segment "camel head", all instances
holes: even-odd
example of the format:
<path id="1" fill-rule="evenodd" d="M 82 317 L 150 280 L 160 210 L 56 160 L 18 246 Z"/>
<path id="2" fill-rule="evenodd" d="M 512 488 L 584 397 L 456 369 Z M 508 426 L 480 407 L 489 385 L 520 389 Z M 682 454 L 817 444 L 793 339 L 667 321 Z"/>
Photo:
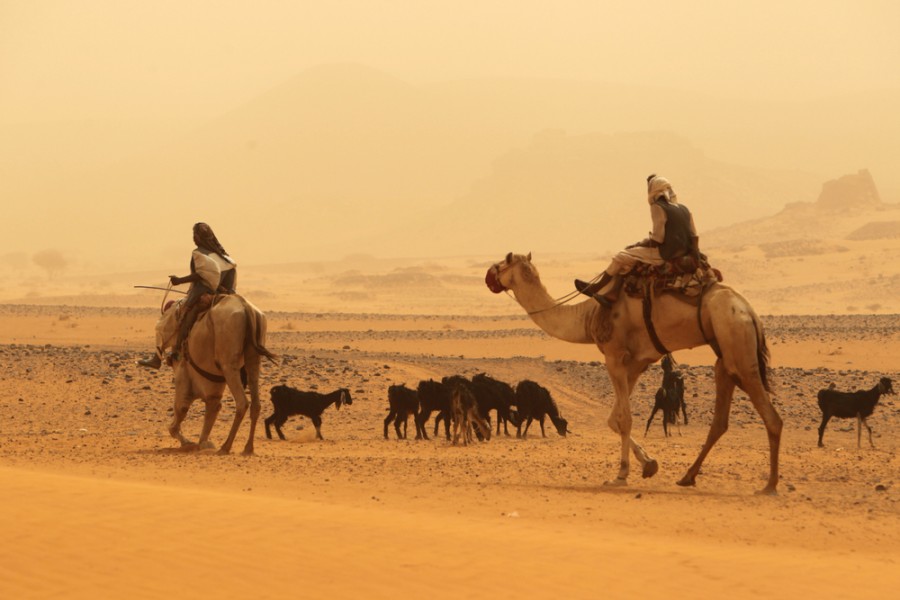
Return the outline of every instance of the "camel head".
<path id="1" fill-rule="evenodd" d="M 518 281 L 532 281 L 538 278 L 537 270 L 531 262 L 531 253 L 520 255 L 510 252 L 503 260 L 491 266 L 486 273 L 485 280 L 487 287 L 494 293 L 499 293 L 515 287 Z"/>

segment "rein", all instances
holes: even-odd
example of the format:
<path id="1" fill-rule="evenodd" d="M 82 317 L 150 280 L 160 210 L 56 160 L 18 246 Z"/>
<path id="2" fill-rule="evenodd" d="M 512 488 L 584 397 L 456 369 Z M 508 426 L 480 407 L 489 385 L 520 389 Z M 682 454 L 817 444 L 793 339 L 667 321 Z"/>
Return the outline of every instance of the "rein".
<path id="1" fill-rule="evenodd" d="M 580 292 L 577 291 L 571 292 L 561 297 L 554 299 L 554 303 L 550 306 L 546 308 L 526 312 L 527 315 L 533 315 L 552 310 L 566 304 L 579 296 Z M 509 290 L 506 290 L 506 291 L 509 296 Z"/>
<path id="2" fill-rule="evenodd" d="M 541 309 L 530 311 L 525 311 L 528 316 L 541 313 L 555 309 L 570 302 L 582 293 L 576 290 L 577 291 L 570 292 L 553 300 L 553 304 L 551 306 Z M 506 269 L 494 264 L 496 268 L 496 276 L 498 283 L 500 274 Z M 602 277 L 601 273 L 588 282 L 591 284 L 596 283 Z M 509 288 L 505 288 L 504 290 L 508 296 L 511 296 Z"/>

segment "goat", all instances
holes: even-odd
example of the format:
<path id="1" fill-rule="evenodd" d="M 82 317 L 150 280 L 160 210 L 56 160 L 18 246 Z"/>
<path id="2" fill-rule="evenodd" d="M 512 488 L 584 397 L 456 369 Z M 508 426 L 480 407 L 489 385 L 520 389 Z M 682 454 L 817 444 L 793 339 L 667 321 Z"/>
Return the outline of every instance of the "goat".
<path id="1" fill-rule="evenodd" d="M 295 415 L 301 415 L 309 417 L 315 427 L 317 439 L 324 440 L 321 434 L 321 415 L 325 408 L 333 403 L 338 411 L 342 403 L 349 406 L 353 403 L 349 390 L 342 388 L 327 394 L 298 390 L 285 385 L 279 385 L 271 388 L 270 393 L 275 412 L 265 420 L 266 436 L 271 439 L 270 424 L 274 426 L 281 441 L 286 439 L 281 429 L 288 417 Z"/>
<path id="2" fill-rule="evenodd" d="M 421 429 L 418 422 L 419 406 L 419 401 L 417 392 L 402 385 L 391 385 L 388 390 L 389 413 L 384 422 L 384 438 L 389 439 L 388 427 L 392 419 L 398 439 L 406 439 L 407 423 L 409 414 L 413 415 L 416 428 L 416 439 L 422 439 Z M 399 431 L 402 423 L 404 432 Z"/>
<path id="3" fill-rule="evenodd" d="M 437 435 L 440 419 L 444 420 L 446 438 L 450 440 L 450 389 L 441 382 L 429 379 L 420 381 L 417 387 L 417 394 L 421 408 L 416 418 L 417 431 L 426 439 L 428 439 L 425 424 L 433 411 L 439 413 L 435 419 L 434 435 Z"/>
<path id="4" fill-rule="evenodd" d="M 858 449 L 861 445 L 861 428 L 864 424 L 868 431 L 870 445 L 874 448 L 872 437 L 872 430 L 865 420 L 871 415 L 882 394 L 894 394 L 892 387 L 892 379 L 883 376 L 874 388 L 866 391 L 844 392 L 835 390 L 833 385 L 818 392 L 818 404 L 823 414 L 822 422 L 818 430 L 818 447 L 824 447 L 823 436 L 827 423 L 832 417 L 849 418 L 856 417 L 858 422 Z"/>
<path id="5" fill-rule="evenodd" d="M 547 389 L 530 380 L 523 380 L 517 384 L 515 391 L 519 422 L 517 433 L 517 438 L 526 438 L 532 420 L 538 419 L 541 427 L 542 437 L 546 437 L 544 426 L 545 416 L 549 416 L 559 435 L 564 436 L 569 433 L 567 420 L 562 417 L 555 402 Z M 522 431 L 522 422 L 525 422 L 525 431 Z"/>
<path id="6" fill-rule="evenodd" d="M 483 439 L 490 440 L 491 430 L 480 413 L 472 384 L 461 376 L 454 376 L 445 379 L 441 382 L 451 390 L 451 408 L 450 412 L 453 423 L 453 445 L 457 444 L 461 435 L 463 439 L 463 446 L 472 441 L 471 426 L 477 427 Z"/>
<path id="7" fill-rule="evenodd" d="M 507 423 L 512 420 L 511 408 L 515 403 L 515 392 L 509 384 L 492 378 L 483 373 L 475 375 L 472 379 L 472 384 L 480 413 L 490 425 L 489 412 L 496 409 L 497 415 L 497 423 L 496 434 L 500 435 L 500 427 L 502 422 L 505 435 L 509 436 Z"/>
<path id="8" fill-rule="evenodd" d="M 659 410 L 663 410 L 663 427 L 665 436 L 669 437 L 668 424 L 676 424 L 679 408 L 683 416 L 684 424 L 687 425 L 686 405 L 684 399 L 684 381 L 680 372 L 673 369 L 674 362 L 670 354 L 663 356 L 661 363 L 663 371 L 663 379 L 661 387 L 656 392 L 654 405 L 647 423 L 645 431 L 646 436 L 655 415 Z"/>

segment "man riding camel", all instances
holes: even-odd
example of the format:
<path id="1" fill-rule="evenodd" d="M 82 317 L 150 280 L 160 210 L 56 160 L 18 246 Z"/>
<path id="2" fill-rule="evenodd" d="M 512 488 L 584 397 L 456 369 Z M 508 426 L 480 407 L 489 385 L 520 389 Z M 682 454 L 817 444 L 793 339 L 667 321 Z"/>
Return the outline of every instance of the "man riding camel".
<path id="1" fill-rule="evenodd" d="M 177 354 L 203 307 L 199 301 L 204 294 L 213 295 L 219 293 L 235 293 L 236 277 L 236 263 L 226 252 L 207 223 L 200 222 L 193 225 L 193 237 L 196 247 L 192 253 L 189 275 L 182 277 L 170 275 L 171 285 L 191 284 L 186 297 L 174 306 L 165 310 L 156 327 L 156 354 L 149 358 L 139 360 L 138 364 L 145 367 L 157 369 L 161 366 L 163 354 L 174 336 L 177 327 L 177 339 L 172 347 L 174 354 Z M 177 313 L 182 315 L 179 322 L 176 317 Z"/>
<path id="2" fill-rule="evenodd" d="M 654 174 L 647 178 L 648 194 L 653 229 L 648 238 L 629 246 L 615 255 L 606 270 L 596 282 L 590 283 L 575 279 L 575 286 L 578 291 L 595 299 L 603 306 L 610 307 L 616 299 L 620 276 L 629 272 L 639 262 L 656 266 L 683 256 L 691 255 L 697 265 L 700 261 L 699 248 L 699 240 L 691 213 L 684 205 L 678 203 L 676 195 L 670 183 L 663 177 Z"/>

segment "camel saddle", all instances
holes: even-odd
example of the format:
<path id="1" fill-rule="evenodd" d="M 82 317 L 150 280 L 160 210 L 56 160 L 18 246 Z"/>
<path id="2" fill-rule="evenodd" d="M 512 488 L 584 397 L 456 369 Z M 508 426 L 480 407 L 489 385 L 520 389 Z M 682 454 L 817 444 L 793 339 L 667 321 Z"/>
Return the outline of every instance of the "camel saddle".
<path id="1" fill-rule="evenodd" d="M 199 297 L 197 304 L 200 310 L 191 328 L 203 319 L 207 317 L 210 309 L 222 300 L 228 295 L 234 294 L 234 292 L 228 292 L 230 293 L 204 294 Z M 217 383 L 223 383 L 226 381 L 223 376 L 209 372 L 201 368 L 192 358 L 188 350 L 187 340 L 186 339 L 183 347 L 184 355 L 188 362 L 195 371 L 208 380 Z M 244 388 L 246 388 L 248 381 L 248 375 L 245 367 L 241 367 L 240 372 L 241 381 Z M 215 366 L 219 367 L 218 362 Z"/>
<path id="2" fill-rule="evenodd" d="M 667 261 L 660 265 L 654 265 L 639 263 L 623 277 L 623 290 L 629 297 L 642 298 L 649 289 L 655 295 L 666 292 L 681 296 L 688 301 L 696 299 L 707 286 L 715 282 L 723 282 L 723 276 L 718 269 L 711 267 L 705 255 L 700 254 L 699 264 L 692 256 L 684 256 Z"/>
<path id="3" fill-rule="evenodd" d="M 696 307 L 698 323 L 702 335 L 718 356 L 721 356 L 716 342 L 707 338 L 702 326 L 701 310 L 703 293 L 712 284 L 723 280 L 721 272 L 710 266 L 705 255 L 701 254 L 699 262 L 692 256 L 684 256 L 670 260 L 660 265 L 639 264 L 623 277 L 623 290 L 628 296 L 642 299 L 643 317 L 651 341 L 658 352 L 663 355 L 671 353 L 660 339 L 651 318 L 653 298 L 666 292 Z"/>

